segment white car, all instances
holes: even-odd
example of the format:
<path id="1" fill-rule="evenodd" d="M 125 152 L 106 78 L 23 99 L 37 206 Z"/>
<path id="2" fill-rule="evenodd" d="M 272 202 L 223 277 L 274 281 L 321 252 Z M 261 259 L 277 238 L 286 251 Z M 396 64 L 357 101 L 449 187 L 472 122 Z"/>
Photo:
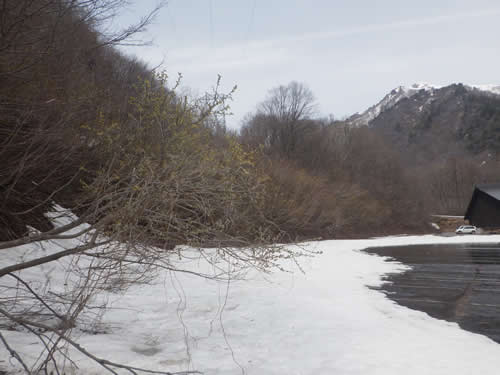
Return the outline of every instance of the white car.
<path id="1" fill-rule="evenodd" d="M 467 225 L 463 225 L 458 228 L 457 227 L 456 233 L 459 234 L 474 234 L 477 232 L 477 228 L 475 226 Z"/>

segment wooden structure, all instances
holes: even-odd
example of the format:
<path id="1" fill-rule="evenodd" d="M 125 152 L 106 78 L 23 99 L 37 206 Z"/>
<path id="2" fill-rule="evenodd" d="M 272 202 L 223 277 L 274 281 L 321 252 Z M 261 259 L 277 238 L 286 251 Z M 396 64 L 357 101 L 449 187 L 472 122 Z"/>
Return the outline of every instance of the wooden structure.
<path id="1" fill-rule="evenodd" d="M 500 184 L 492 184 L 488 185 L 479 185 L 475 187 L 472 197 L 465 214 L 465 219 L 469 221 L 469 223 L 478 227 L 487 228 L 500 228 Z"/>

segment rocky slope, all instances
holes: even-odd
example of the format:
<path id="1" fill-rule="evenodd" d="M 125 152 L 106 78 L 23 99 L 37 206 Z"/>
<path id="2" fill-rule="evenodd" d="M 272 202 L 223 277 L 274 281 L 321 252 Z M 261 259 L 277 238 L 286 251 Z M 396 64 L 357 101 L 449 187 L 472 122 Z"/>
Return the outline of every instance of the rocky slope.
<path id="1" fill-rule="evenodd" d="M 458 84 L 441 87 L 425 84 L 416 84 L 409 87 L 399 87 L 393 90 L 378 103 L 362 113 L 351 116 L 347 121 L 354 126 L 369 126 L 378 132 L 405 155 L 408 161 L 417 164 L 429 161 L 447 158 L 466 153 L 474 155 L 480 154 L 493 157 L 500 153 L 500 86 L 489 85 L 481 86 L 473 86 Z"/>

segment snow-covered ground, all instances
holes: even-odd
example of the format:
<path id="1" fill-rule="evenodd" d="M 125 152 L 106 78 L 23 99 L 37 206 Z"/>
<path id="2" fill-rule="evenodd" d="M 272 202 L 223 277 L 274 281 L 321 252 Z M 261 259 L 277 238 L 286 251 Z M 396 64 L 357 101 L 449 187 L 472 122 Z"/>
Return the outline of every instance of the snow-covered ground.
<path id="1" fill-rule="evenodd" d="M 423 313 L 397 305 L 379 292 L 369 289 L 368 285 L 380 285 L 382 274 L 403 271 L 403 266 L 360 251 L 366 247 L 431 243 L 500 242 L 500 236 L 439 237 L 435 236 L 409 236 L 358 240 L 340 240 L 309 243 L 310 248 L 324 252 L 313 258 L 300 259 L 304 274 L 291 263 L 287 267 L 291 272 L 274 272 L 270 274 L 249 273 L 245 280 L 234 280 L 228 283 L 208 280 L 186 274 L 162 273 L 152 285 L 132 287 L 125 295 L 109 294 L 110 308 L 103 318 L 102 325 L 108 333 L 93 334 L 76 333 L 82 346 L 102 357 L 135 366 L 167 371 L 198 370 L 206 374 L 381 374 L 385 375 L 396 374 L 498 374 L 500 366 L 500 346 L 486 337 L 461 330 L 456 324 L 434 319 Z M 35 359 L 41 349 L 27 333 L 6 330 L 1 332 L 16 350 Z M 97 364 L 74 353 L 81 374 L 104 373 Z M 31 247 L 25 246 L 14 250 L 0 252 L 0 265 L 5 264 Z M 8 353 L 0 347 L 0 369 L 11 370 L 15 361 L 8 359 Z M 185 266 L 194 271 L 207 268 L 200 261 L 193 261 Z"/>

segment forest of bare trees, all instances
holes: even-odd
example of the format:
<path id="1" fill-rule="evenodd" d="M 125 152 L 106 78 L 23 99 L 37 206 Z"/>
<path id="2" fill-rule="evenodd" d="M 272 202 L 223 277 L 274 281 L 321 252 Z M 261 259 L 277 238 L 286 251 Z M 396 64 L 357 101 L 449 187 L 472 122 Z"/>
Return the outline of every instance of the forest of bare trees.
<path id="1" fill-rule="evenodd" d="M 304 202 L 303 211 L 316 207 L 318 211 L 313 217 L 317 236 L 328 237 L 322 228 L 328 228 L 330 234 L 338 237 L 425 230 L 425 213 L 421 203 L 416 200 L 418 193 L 412 177 L 400 162 L 398 156 L 382 138 L 368 128 L 353 128 L 339 121 L 314 117 L 314 95 L 304 84 L 293 82 L 287 85 L 270 90 L 269 95 L 257 108 L 256 112 L 247 117 L 241 131 L 242 142 L 254 147 L 260 145 L 272 164 L 279 164 L 275 173 L 283 174 L 285 164 L 290 181 L 284 184 L 289 191 L 299 187 L 298 181 L 305 181 L 309 184 L 308 191 L 314 191 L 314 198 Z"/>
<path id="2" fill-rule="evenodd" d="M 413 156 L 402 153 L 376 130 L 366 126 L 354 127 L 342 121 L 315 117 L 314 109 L 315 105 L 313 93 L 304 84 L 293 82 L 270 90 L 267 97 L 256 107 L 256 111 L 245 118 L 240 134 L 243 143 L 252 147 L 260 147 L 272 162 L 279 166 L 276 173 L 281 175 L 286 168 L 288 177 L 299 173 L 303 178 L 293 177 L 285 184 L 290 191 L 298 186 L 297 181 L 309 180 L 309 191 L 316 189 L 315 195 L 323 208 L 329 207 L 315 216 L 314 228 L 328 228 L 338 236 L 362 236 L 374 234 L 429 231 L 429 214 L 464 215 L 475 185 L 496 181 L 498 162 L 484 154 L 478 155 L 466 154 L 444 158 L 437 157 L 426 163 L 416 164 L 408 162 Z M 304 210 L 309 209 L 317 203 L 312 199 L 305 204 Z M 328 236 L 321 229 L 315 235 Z"/>

